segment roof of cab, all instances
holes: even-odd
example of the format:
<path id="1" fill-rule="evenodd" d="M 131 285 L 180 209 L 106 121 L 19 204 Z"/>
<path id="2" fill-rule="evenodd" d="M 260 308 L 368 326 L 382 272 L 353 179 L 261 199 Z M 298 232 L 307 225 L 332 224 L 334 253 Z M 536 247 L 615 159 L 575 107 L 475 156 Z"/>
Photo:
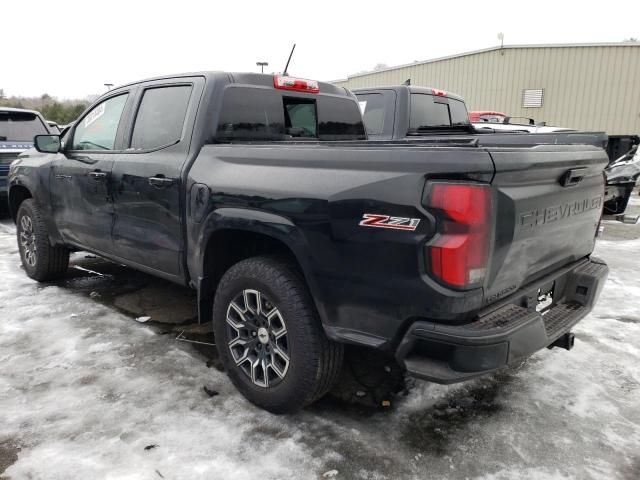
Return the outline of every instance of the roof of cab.
<path id="1" fill-rule="evenodd" d="M 369 92 L 373 90 L 392 90 L 396 91 L 404 89 L 412 93 L 416 93 L 433 95 L 437 95 L 434 91 L 444 92 L 446 98 L 451 98 L 462 101 L 464 102 L 464 98 L 457 94 L 444 90 L 438 89 L 434 87 L 427 87 L 408 85 L 394 85 L 392 86 L 370 87 L 357 88 L 350 90 L 355 94 Z"/>
<path id="2" fill-rule="evenodd" d="M 274 76 L 282 74 L 265 74 L 245 72 L 204 71 L 197 72 L 189 72 L 159 76 L 140 80 L 116 86 L 111 90 L 102 95 L 101 97 L 107 94 L 126 87 L 148 82 L 162 80 L 170 80 L 191 77 L 203 77 L 207 80 L 223 79 L 230 83 L 266 86 L 273 86 L 273 80 Z M 320 94 L 325 93 L 339 95 L 350 96 L 349 92 L 346 88 L 337 86 L 326 82 L 318 82 L 320 89 Z M 294 77 L 298 77 L 295 75 L 288 75 Z"/>

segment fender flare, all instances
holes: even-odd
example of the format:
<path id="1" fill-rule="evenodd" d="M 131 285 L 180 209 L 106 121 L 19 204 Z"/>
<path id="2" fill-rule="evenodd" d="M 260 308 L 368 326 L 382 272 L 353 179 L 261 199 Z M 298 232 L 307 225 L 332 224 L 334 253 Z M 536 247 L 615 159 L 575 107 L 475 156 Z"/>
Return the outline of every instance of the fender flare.
<path id="1" fill-rule="evenodd" d="M 244 231 L 264 235 L 282 243 L 293 255 L 297 262 L 323 324 L 325 324 L 326 313 L 318 285 L 313 273 L 313 261 L 311 249 L 301 229 L 288 218 L 281 215 L 254 209 L 238 207 L 223 207 L 210 212 L 202 222 L 198 237 L 194 246 L 197 253 L 194 260 L 198 264 L 189 266 L 197 269 L 197 287 L 199 303 L 199 313 L 200 323 L 204 323 L 203 308 L 210 308 L 211 300 L 205 293 L 212 290 L 212 279 L 203 276 L 206 249 L 209 242 L 214 235 L 226 230 Z"/>
<path id="2" fill-rule="evenodd" d="M 19 171 L 8 178 L 8 191 L 7 202 L 9 206 L 10 213 L 15 220 L 17 213 L 17 209 L 13 210 L 11 201 L 13 196 L 12 193 L 18 187 L 26 189 L 34 200 L 45 212 L 45 221 L 49 232 L 50 242 L 53 244 L 62 244 L 63 240 L 58 228 L 53 219 L 48 181 L 49 169 L 42 172 L 38 170 L 35 176 L 22 173 Z"/>

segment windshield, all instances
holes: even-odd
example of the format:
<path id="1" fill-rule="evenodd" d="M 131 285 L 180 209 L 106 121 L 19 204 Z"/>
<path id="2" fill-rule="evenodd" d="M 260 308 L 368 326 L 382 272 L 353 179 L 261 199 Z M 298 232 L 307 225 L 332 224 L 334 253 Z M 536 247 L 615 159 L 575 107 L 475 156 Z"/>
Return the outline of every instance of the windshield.
<path id="1" fill-rule="evenodd" d="M 445 97 L 438 97 L 427 94 L 411 94 L 410 130 L 414 131 L 428 129 L 433 129 L 447 127 L 467 127 L 469 124 L 468 114 L 464 102 L 453 98 Z"/>
<path id="2" fill-rule="evenodd" d="M 0 111 L 0 141 L 23 141 L 32 142 L 35 135 L 44 134 L 49 133 L 41 120 L 36 114 L 28 112 Z"/>

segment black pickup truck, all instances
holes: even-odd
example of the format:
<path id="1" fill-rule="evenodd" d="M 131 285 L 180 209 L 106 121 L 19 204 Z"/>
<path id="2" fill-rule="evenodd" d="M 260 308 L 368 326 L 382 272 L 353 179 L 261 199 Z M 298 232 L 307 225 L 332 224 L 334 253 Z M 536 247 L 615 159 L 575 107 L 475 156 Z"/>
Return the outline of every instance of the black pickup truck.
<path id="1" fill-rule="evenodd" d="M 640 157 L 635 156 L 640 140 L 638 135 L 606 135 L 601 132 L 581 132 L 565 128 L 545 127 L 556 131 L 529 133 L 525 130 L 514 129 L 510 131 L 498 129 L 499 123 L 484 123 L 482 129 L 471 123 L 463 97 L 440 89 L 406 85 L 353 89 L 359 101 L 369 139 L 380 141 L 397 140 L 418 140 L 436 135 L 445 136 L 452 142 L 452 136 L 463 134 L 503 134 L 497 142 L 502 145 L 512 142 L 519 145 L 529 142 L 533 144 L 588 144 L 605 147 L 610 163 L 605 169 L 606 183 L 604 202 L 604 213 L 612 215 L 624 213 L 633 190 L 640 176 Z M 489 146 L 497 137 L 483 138 L 483 143 Z M 519 135 L 528 135 L 524 141 Z M 560 138 L 556 135 L 560 132 L 564 133 Z"/>
<path id="2" fill-rule="evenodd" d="M 273 412 L 293 411 L 314 401 L 330 389 L 341 370 L 345 343 L 368 347 L 390 354 L 412 375 L 437 382 L 457 382 L 498 369 L 550 345 L 572 347 L 571 328 L 591 310 L 609 271 L 605 264 L 591 256 L 602 210 L 606 153 L 595 145 L 569 144 L 533 145 L 526 135 L 508 144 L 499 136 L 485 135 L 486 147 L 473 134 L 443 141 L 438 135 L 417 141 L 368 142 L 357 101 L 350 91 L 328 84 L 282 76 L 218 73 L 181 74 L 124 85 L 105 94 L 86 111 L 62 139 L 54 134 L 35 137 L 36 147 L 11 165 L 9 194 L 23 266 L 28 276 L 43 282 L 64 274 L 70 250 L 82 249 L 198 290 L 200 322 L 212 321 L 220 357 L 232 381 L 250 401 Z"/>

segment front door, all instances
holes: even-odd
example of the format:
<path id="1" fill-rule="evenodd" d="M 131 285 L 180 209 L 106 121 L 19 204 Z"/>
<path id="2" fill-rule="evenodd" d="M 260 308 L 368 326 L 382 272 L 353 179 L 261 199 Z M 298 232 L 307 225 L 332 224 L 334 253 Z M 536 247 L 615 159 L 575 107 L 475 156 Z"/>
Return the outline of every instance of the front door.
<path id="1" fill-rule="evenodd" d="M 118 135 L 123 111 L 127 101 L 128 93 L 120 93 L 98 104 L 86 115 L 78 121 L 70 135 L 63 153 L 59 154 L 53 164 L 51 176 L 52 207 L 56 223 L 65 241 L 76 246 L 110 254 L 112 250 L 112 231 L 114 214 L 111 173 L 114 160 L 118 153 Z"/>
<path id="2" fill-rule="evenodd" d="M 114 197 L 114 225 L 113 234 L 115 255 L 129 261 L 171 276 L 179 276 L 181 271 L 181 253 L 183 249 L 183 237 L 181 217 L 181 195 L 183 191 L 181 173 L 188 153 L 190 133 L 185 125 L 194 85 L 189 84 L 151 85 L 142 90 L 136 115 L 131 131 L 129 147 L 122 155 L 118 155 L 112 169 L 112 177 Z"/>

